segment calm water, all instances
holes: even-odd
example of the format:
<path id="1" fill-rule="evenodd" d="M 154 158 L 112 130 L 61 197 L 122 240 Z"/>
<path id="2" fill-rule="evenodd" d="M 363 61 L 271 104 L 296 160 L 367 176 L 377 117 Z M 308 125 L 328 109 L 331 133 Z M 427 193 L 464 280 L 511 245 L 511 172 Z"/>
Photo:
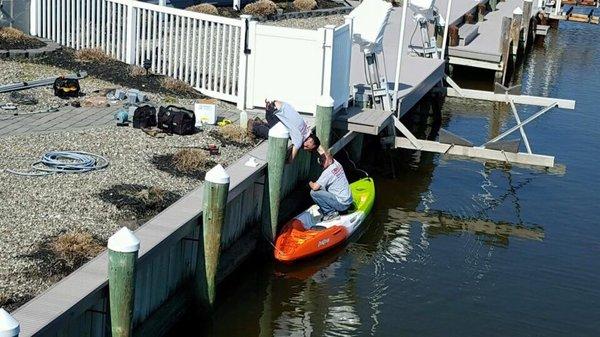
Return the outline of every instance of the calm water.
<path id="1" fill-rule="evenodd" d="M 402 165 L 395 165 L 395 179 L 388 173 L 377 177 L 378 200 L 370 224 L 358 241 L 323 257 L 290 269 L 251 262 L 219 291 L 220 301 L 215 316 L 208 320 L 191 316 L 172 333 L 179 336 L 542 336 L 600 336 L 600 230 L 598 223 L 600 200 L 600 172 L 598 168 L 600 153 L 600 77 L 600 26 L 561 23 L 560 32 L 552 31 L 544 46 L 535 48 L 519 75 L 526 94 L 577 99 L 576 111 L 554 110 L 526 128 L 535 153 L 556 155 L 557 162 L 567 167 L 564 173 L 551 173 L 520 168 L 504 169 L 470 161 L 450 160 L 431 154 L 414 155 Z M 444 104 L 442 126 L 477 143 L 515 124 L 509 111 L 499 105 L 453 100 Z M 537 111 L 534 107 L 520 107 L 522 117 Z M 390 165 L 383 159 L 378 166 Z"/>

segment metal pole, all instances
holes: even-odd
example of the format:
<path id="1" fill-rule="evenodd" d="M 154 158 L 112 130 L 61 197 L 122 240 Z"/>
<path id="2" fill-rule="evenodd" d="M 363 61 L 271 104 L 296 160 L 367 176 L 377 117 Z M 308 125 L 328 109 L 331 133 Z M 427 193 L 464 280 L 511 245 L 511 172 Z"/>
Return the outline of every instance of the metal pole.
<path id="1" fill-rule="evenodd" d="M 398 101 L 398 94 L 400 77 L 401 69 L 401 65 L 403 53 L 403 48 L 405 31 L 406 19 L 407 8 L 409 0 L 404 0 L 403 3 L 402 14 L 402 18 L 400 32 L 399 40 L 397 61 L 396 68 L 395 83 L 394 87 L 393 104 L 394 109 L 398 111 L 399 110 Z"/>
<path id="2" fill-rule="evenodd" d="M 446 24 L 444 29 L 444 33 L 442 42 L 441 59 L 444 60 L 445 58 L 446 47 L 447 43 L 448 33 L 449 27 L 451 23 L 450 21 L 451 9 L 453 0 L 449 0 L 445 18 Z"/>
<path id="3" fill-rule="evenodd" d="M 505 137 L 519 128 L 524 126 L 538 117 L 553 108 L 558 106 L 558 103 L 554 103 L 550 105 L 531 116 L 521 123 L 518 124 L 514 126 L 508 130 L 482 145 L 483 146 L 487 145 L 488 144 L 496 142 L 501 139 Z"/>
<path id="4" fill-rule="evenodd" d="M 531 154 L 532 152 L 528 139 L 523 127 L 521 126 L 519 129 L 524 142 L 527 150 L 527 152 Z M 511 98 L 510 100 L 510 105 L 517 124 L 521 124 L 521 121 L 516 109 L 514 102 Z"/>

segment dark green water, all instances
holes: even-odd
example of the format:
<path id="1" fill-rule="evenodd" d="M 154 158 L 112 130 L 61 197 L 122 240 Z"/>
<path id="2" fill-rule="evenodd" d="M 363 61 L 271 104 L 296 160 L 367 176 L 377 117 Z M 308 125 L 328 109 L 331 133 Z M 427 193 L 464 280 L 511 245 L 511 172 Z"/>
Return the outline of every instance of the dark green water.
<path id="1" fill-rule="evenodd" d="M 207 320 L 190 315 L 172 334 L 179 336 L 544 336 L 600 336 L 600 229 L 598 223 L 600 200 L 600 174 L 598 163 L 600 156 L 600 26 L 562 23 L 559 31 L 552 31 L 544 46 L 535 48 L 518 75 L 527 94 L 576 99 L 577 110 L 554 110 L 526 127 L 534 152 L 555 155 L 558 163 L 567 167 L 564 175 L 520 168 L 498 168 L 471 161 L 451 160 L 432 154 L 411 155 L 412 160 L 395 166 L 395 179 L 388 174 L 377 177 L 378 198 L 372 221 L 358 241 L 320 258 L 290 269 L 283 269 L 277 265 L 251 262 L 219 291 L 220 301 L 214 316 Z M 513 125 L 514 120 L 505 106 L 448 99 L 443 108 L 442 126 L 477 143 Z M 538 110 L 533 107 L 519 107 L 522 119 Z"/>

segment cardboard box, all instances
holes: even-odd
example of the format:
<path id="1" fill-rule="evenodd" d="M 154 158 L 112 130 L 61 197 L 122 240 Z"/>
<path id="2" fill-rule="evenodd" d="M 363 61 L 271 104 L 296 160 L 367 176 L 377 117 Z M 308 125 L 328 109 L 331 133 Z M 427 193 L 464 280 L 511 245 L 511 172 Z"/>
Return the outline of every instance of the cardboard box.
<path id="1" fill-rule="evenodd" d="M 196 120 L 196 125 L 198 126 L 204 123 L 208 124 L 215 125 L 217 121 L 216 107 L 217 99 L 202 99 L 197 101 L 194 105 L 194 112 Z"/>

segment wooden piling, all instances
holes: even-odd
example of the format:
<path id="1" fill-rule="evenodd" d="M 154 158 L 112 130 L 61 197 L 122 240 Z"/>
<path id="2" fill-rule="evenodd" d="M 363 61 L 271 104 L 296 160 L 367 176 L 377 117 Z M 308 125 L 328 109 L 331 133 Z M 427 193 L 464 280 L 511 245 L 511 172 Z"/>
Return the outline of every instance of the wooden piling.
<path id="1" fill-rule="evenodd" d="M 349 145 L 349 153 L 350 159 L 355 162 L 356 162 L 360 161 L 362 157 L 362 153 L 364 138 L 364 134 L 361 133 L 356 135 Z"/>
<path id="2" fill-rule="evenodd" d="M 464 15 L 464 22 L 468 24 L 474 24 L 475 22 L 475 18 L 473 14 L 474 13 L 469 12 Z"/>
<path id="3" fill-rule="evenodd" d="M 511 38 L 510 37 L 510 30 L 512 23 L 512 18 L 504 17 L 502 18 L 501 33 L 501 38 L 499 47 L 502 52 L 502 57 L 501 61 L 503 65 L 501 76 L 498 74 L 496 74 L 496 81 L 501 80 L 503 85 L 507 82 L 507 73 L 509 62 L 511 48 L 510 47 Z"/>
<path id="4" fill-rule="evenodd" d="M 289 133 L 288 129 L 280 122 L 269 130 L 268 147 L 268 152 L 267 156 L 268 162 L 268 186 L 269 204 L 270 226 L 265 229 L 265 235 L 273 242 L 276 236 L 279 216 L 279 208 L 281 200 L 281 190 L 283 173 L 286 160 L 287 148 Z"/>
<path id="5" fill-rule="evenodd" d="M 0 337 L 18 337 L 20 330 L 20 326 L 19 322 L 15 319 L 6 311 L 2 308 L 0 308 Z"/>
<path id="6" fill-rule="evenodd" d="M 326 96 L 321 96 L 319 99 L 316 110 L 316 130 L 317 136 L 320 140 L 323 148 L 328 149 L 330 146 L 331 135 L 331 131 L 333 116 L 334 102 L 333 98 L 328 95 Z"/>
<path id="7" fill-rule="evenodd" d="M 497 2 L 499 1 L 495 0 L 489 0 L 489 4 L 491 9 L 491 11 L 496 11 L 497 7 Z"/>
<path id="8" fill-rule="evenodd" d="M 455 25 L 451 25 L 448 30 L 449 40 L 449 46 L 458 46 L 459 42 L 459 28 Z"/>
<path id="9" fill-rule="evenodd" d="M 203 270 L 201 265 L 198 272 L 205 274 L 199 279 L 201 290 L 200 294 L 205 303 L 210 307 L 214 304 L 216 293 L 216 277 L 220 253 L 221 235 L 224 222 L 230 181 L 230 177 L 223 167 L 219 164 L 206 173 L 203 188 L 202 218 L 203 222 Z M 198 255 L 199 261 L 202 257 Z M 203 280 L 206 284 L 201 284 Z"/>
<path id="10" fill-rule="evenodd" d="M 127 228 L 124 227 L 108 239 L 108 265 L 109 295 L 111 326 L 111 337 L 129 337 L 133 336 L 133 320 L 135 289 L 136 270 L 140 243 L 139 239 Z"/>
<path id="11" fill-rule="evenodd" d="M 513 59 L 515 62 L 519 52 L 519 48 L 521 44 L 521 32 L 523 13 L 522 9 L 518 6 L 513 12 L 513 17 L 511 25 L 511 34 L 510 32 L 512 43 L 512 49 L 511 54 L 513 55 Z"/>
<path id="12" fill-rule="evenodd" d="M 477 9 L 477 18 L 478 22 L 483 22 L 486 12 L 486 4 L 484 3 L 480 4 L 478 4 Z"/>
<path id="13" fill-rule="evenodd" d="M 530 24 L 532 15 L 532 11 L 533 1 L 531 0 L 524 0 L 522 10 L 522 28 L 523 34 L 522 32 L 523 49 L 526 50 L 528 49 L 531 32 L 530 31 Z"/>

